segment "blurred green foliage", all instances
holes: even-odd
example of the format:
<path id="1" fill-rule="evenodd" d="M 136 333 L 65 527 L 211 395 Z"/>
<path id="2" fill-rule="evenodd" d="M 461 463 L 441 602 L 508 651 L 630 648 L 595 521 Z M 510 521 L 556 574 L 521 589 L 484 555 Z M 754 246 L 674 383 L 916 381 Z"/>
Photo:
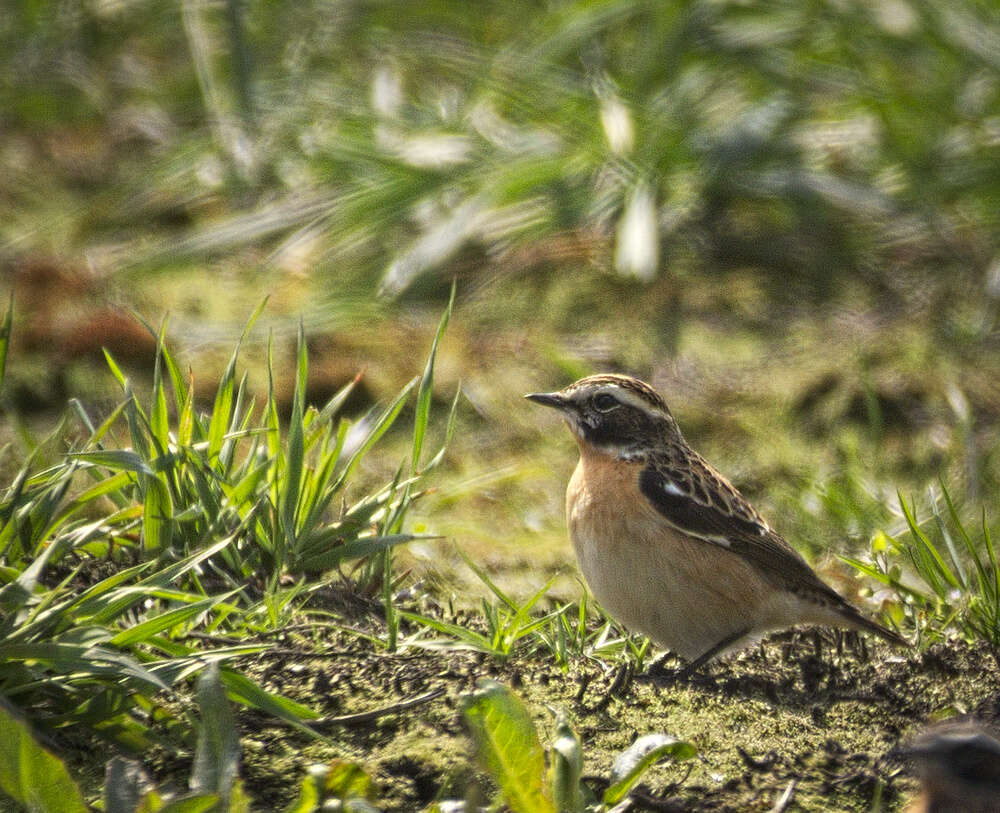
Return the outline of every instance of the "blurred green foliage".
<path id="1" fill-rule="evenodd" d="M 791 290 L 827 298 L 848 278 L 900 296 L 951 297 L 996 268 L 1000 214 L 1000 28 L 991 3 L 972 0 L 893 0 L 889 2 L 599 2 L 407 3 L 243 2 L 36 2 L 22 2 L 0 17 L 0 104 L 5 132 L 0 197 L 11 210 L 23 209 L 55 162 L 58 177 L 48 179 L 89 211 L 71 227 L 117 245 L 99 258 L 116 269 L 158 267 L 251 244 L 284 248 L 308 242 L 315 266 L 399 293 L 424 272 L 532 265 L 522 248 L 569 265 L 591 262 L 639 276 L 748 265 L 767 271 L 774 293 Z M 39 239 L 39 229 L 55 244 L 70 237 L 14 216 L 0 230 L 7 252 Z M 577 239 L 570 247 L 546 242 L 568 233 Z"/>

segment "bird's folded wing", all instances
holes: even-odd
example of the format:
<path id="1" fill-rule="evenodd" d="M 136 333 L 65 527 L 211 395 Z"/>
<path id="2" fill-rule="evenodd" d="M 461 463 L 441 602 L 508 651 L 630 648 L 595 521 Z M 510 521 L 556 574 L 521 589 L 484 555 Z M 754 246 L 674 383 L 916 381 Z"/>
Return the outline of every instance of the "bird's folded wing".
<path id="1" fill-rule="evenodd" d="M 705 471 L 681 470 L 654 460 L 639 475 L 639 489 L 659 514 L 674 528 L 689 536 L 733 551 L 758 569 L 764 577 L 779 587 L 796 592 L 800 590 L 841 604 L 843 599 L 819 579 L 801 556 L 782 537 L 775 533 L 735 489 L 723 478 L 705 465 Z"/>

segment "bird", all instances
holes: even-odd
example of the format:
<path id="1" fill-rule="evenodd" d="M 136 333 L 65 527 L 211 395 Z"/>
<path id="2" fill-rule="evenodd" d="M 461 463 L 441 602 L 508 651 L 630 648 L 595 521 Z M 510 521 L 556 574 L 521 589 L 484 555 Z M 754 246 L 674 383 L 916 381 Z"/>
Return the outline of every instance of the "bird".
<path id="1" fill-rule="evenodd" d="M 894 755 L 910 761 L 921 779 L 921 790 L 919 795 L 906 806 L 905 813 L 1000 813 L 1000 742 L 977 721 L 965 720 L 940 723 L 926 730 L 907 745 L 894 750 Z"/>
<path id="2" fill-rule="evenodd" d="M 587 376 L 556 392 L 526 394 L 529 401 L 557 410 L 567 423 L 579 447 L 580 459 L 566 490 L 567 527 L 583 575 L 600 604 L 629 630 L 641 633 L 689 663 L 682 674 L 691 675 L 713 659 L 750 644 L 767 632 L 803 624 L 827 625 L 872 633 L 894 645 L 909 645 L 903 637 L 861 613 L 819 577 L 796 550 L 777 533 L 729 481 L 688 445 L 663 398 L 647 383 L 621 373 Z"/>

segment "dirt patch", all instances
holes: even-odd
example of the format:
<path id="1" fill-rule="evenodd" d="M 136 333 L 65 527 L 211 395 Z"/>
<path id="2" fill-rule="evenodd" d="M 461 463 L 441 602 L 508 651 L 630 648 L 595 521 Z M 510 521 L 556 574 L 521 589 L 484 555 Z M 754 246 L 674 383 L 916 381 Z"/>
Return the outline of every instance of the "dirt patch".
<path id="1" fill-rule="evenodd" d="M 512 686 L 529 705 L 544 742 L 552 737 L 555 708 L 566 710 L 585 747 L 585 772 L 592 787 L 601 791 L 615 756 L 642 734 L 661 731 L 694 742 L 700 755 L 687 763 L 660 765 L 649 773 L 634 797 L 636 809 L 712 811 L 770 810 L 782 793 L 791 792 L 795 810 L 869 810 L 877 797 L 891 811 L 916 788 L 891 750 L 929 721 L 954 714 L 975 713 L 993 720 L 1000 714 L 1000 678 L 994 658 L 981 647 L 953 642 L 903 654 L 850 637 L 806 632 L 781 634 L 690 679 L 680 680 L 670 658 L 659 669 L 633 675 L 627 665 L 580 658 L 563 671 L 543 656 L 514 657 L 503 661 L 472 652 L 410 649 L 394 654 L 375 651 L 369 642 L 332 629 L 293 634 L 241 667 L 268 688 L 310 705 L 323 715 L 345 719 L 324 725 L 324 740 L 313 740 L 265 716 L 244 711 L 239 716 L 244 753 L 242 774 L 256 807 L 284 806 L 293 798 L 307 765 L 336 758 L 359 761 L 379 786 L 379 804 L 387 811 L 416 811 L 435 799 L 491 796 L 488 780 L 477 771 L 461 718 L 459 698 L 485 676 Z"/>

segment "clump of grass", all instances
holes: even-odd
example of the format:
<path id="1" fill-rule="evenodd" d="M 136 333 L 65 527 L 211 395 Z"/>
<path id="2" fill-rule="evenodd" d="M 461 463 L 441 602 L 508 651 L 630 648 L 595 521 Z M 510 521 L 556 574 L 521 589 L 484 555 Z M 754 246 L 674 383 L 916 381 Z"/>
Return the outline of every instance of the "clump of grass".
<path id="1" fill-rule="evenodd" d="M 1000 567 L 984 508 L 978 530 L 962 519 L 948 490 L 942 483 L 940 498 L 931 493 L 929 501 L 930 518 L 918 520 L 916 505 L 899 495 L 899 504 L 906 523 L 906 533 L 895 537 L 880 531 L 872 540 L 870 562 L 843 557 L 854 568 L 885 586 L 887 595 L 886 612 L 898 625 L 914 629 L 921 644 L 927 644 L 957 633 L 968 640 L 983 642 L 1000 660 Z"/>
<path id="2" fill-rule="evenodd" d="M 286 428 L 278 420 L 270 351 L 268 396 L 259 409 L 247 390 L 247 375 L 237 375 L 239 344 L 219 382 L 211 410 L 202 415 L 195 403 L 193 381 L 185 382 L 160 332 L 150 403 L 140 404 L 127 377 L 109 354 L 106 360 L 125 397 L 97 426 L 78 401 L 73 406 L 90 437 L 56 465 L 36 471 L 36 447 L 0 497 L 0 692 L 43 727 L 83 724 L 137 751 L 150 744 L 153 717 L 180 722 L 154 699 L 212 663 L 225 663 L 265 647 L 253 642 L 206 648 L 220 629 L 238 636 L 281 626 L 289 614 L 340 574 L 340 566 L 353 563 L 354 586 L 373 586 L 385 595 L 389 648 L 394 646 L 398 622 L 392 606 L 392 548 L 416 537 L 403 529 L 423 474 L 442 459 L 444 447 L 425 463 L 420 458 L 429 423 L 435 352 L 451 311 L 448 305 L 422 376 L 412 379 L 389 405 L 354 424 L 338 415 L 351 384 L 318 409 L 305 403 L 308 359 L 304 334 L 300 327 L 292 416 Z M 394 423 L 415 390 L 417 395 L 411 453 L 390 483 L 348 499 L 357 465 Z M 307 707 L 267 692 L 228 665 L 219 674 L 228 696 L 299 726 L 318 715 Z M 0 369 L 6 352 L 10 314 L 0 330 Z M 449 438 L 457 404 L 456 394 L 444 442 Z M 116 432 L 128 438 L 128 446 L 115 446 Z M 260 309 L 248 323 L 241 344 Z"/>

